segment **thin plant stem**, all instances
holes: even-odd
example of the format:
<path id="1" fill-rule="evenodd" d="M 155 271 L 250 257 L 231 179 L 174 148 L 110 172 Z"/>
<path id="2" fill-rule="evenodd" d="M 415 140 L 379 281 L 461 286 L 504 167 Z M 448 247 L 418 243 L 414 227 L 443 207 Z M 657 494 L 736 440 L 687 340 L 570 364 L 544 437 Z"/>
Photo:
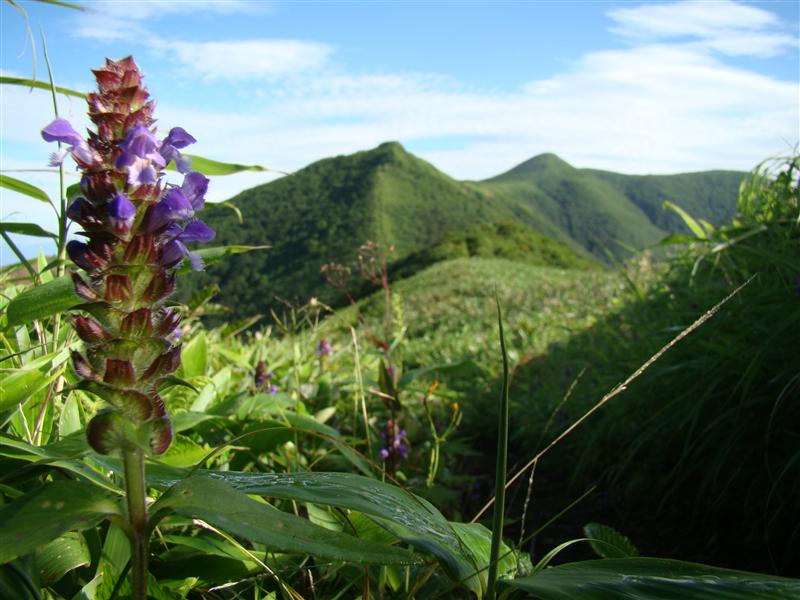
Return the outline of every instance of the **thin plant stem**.
<path id="1" fill-rule="evenodd" d="M 757 272 L 735 289 L 727 296 L 701 316 L 641 365 L 637 370 L 621 383 L 616 386 L 599 401 L 537 454 L 506 483 L 507 489 L 552 448 L 576 429 L 588 418 L 612 399 L 627 389 L 632 382 L 639 377 L 665 354 L 669 350 L 716 314 L 720 308 L 738 294 L 743 289 L 752 282 L 757 275 Z M 476 522 L 495 502 L 496 496 L 487 502 L 470 522 Z"/>
<path id="2" fill-rule="evenodd" d="M 500 413 L 498 419 L 498 435 L 496 455 L 496 474 L 495 505 L 494 510 L 486 596 L 487 600 L 495 600 L 495 587 L 498 571 L 498 564 L 500 547 L 502 540 L 505 503 L 505 498 L 509 425 L 509 373 L 508 358 L 504 336 L 499 296 L 496 296 L 497 316 L 503 367 L 503 373 L 502 388 L 500 400 Z"/>
<path id="3" fill-rule="evenodd" d="M 132 600 L 146 600 L 148 571 L 147 540 L 147 516 L 144 457 L 144 451 L 138 448 L 132 448 L 123 450 L 124 473 L 130 528 L 129 533 L 131 545 Z"/>

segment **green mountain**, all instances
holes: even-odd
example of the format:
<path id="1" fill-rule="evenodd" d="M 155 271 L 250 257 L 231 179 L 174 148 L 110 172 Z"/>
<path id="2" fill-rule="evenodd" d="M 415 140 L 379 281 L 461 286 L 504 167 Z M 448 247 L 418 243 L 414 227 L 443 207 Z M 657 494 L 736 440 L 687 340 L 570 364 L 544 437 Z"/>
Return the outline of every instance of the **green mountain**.
<path id="1" fill-rule="evenodd" d="M 358 248 L 368 239 L 393 248 L 394 277 L 407 275 L 438 260 L 466 256 L 511 258 L 532 264 L 584 269 L 599 260 L 627 255 L 624 245 L 640 248 L 650 245 L 683 226 L 659 210 L 664 200 L 674 200 L 695 216 L 716 222 L 733 215 L 741 173 L 716 173 L 671 176 L 635 177 L 575 168 L 552 154 L 540 155 L 495 178 L 482 182 L 459 182 L 405 151 L 399 143 L 389 141 L 372 150 L 321 160 L 291 175 L 245 191 L 231 200 L 243 212 L 243 225 L 228 208 L 210 206 L 203 217 L 217 232 L 217 244 L 271 245 L 268 250 L 233 256 L 191 279 L 184 294 L 216 280 L 221 287 L 220 301 L 233 308 L 233 317 L 262 313 L 281 306 L 281 300 L 299 304 L 314 296 L 327 303 L 340 301 L 339 295 L 320 274 L 320 267 L 328 262 L 347 263 L 356 258 Z"/>

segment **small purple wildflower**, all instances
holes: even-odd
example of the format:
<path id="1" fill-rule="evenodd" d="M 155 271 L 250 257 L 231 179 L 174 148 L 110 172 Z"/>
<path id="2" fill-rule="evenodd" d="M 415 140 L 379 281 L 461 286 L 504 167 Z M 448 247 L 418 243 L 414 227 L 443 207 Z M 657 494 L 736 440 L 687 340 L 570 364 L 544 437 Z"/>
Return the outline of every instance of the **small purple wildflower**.
<path id="1" fill-rule="evenodd" d="M 397 423 L 393 419 L 389 419 L 386 424 L 385 431 L 380 435 L 386 446 L 380 449 L 379 453 L 382 459 L 392 465 L 401 460 L 407 457 L 410 449 L 407 439 L 407 432 L 403 429 L 399 429 Z"/>
<path id="2" fill-rule="evenodd" d="M 316 351 L 316 354 L 321 357 L 324 356 L 330 356 L 333 352 L 333 348 L 330 340 L 326 338 L 323 338 L 318 341 L 318 347 Z"/>

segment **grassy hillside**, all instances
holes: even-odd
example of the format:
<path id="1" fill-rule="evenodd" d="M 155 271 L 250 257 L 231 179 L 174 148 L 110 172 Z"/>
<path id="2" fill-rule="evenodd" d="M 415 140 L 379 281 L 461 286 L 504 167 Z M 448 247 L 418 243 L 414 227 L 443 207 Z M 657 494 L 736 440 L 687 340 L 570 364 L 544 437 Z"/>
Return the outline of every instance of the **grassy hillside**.
<path id="1" fill-rule="evenodd" d="M 662 176 L 632 176 L 586 169 L 576 169 L 553 154 L 542 154 L 523 163 L 503 174 L 485 181 L 484 185 L 542 214 L 565 234 L 596 256 L 604 260 L 608 253 L 618 257 L 627 256 L 626 247 L 642 248 L 655 244 L 669 232 L 682 231 L 684 226 L 679 217 L 663 209 L 664 200 L 669 200 L 679 204 L 691 214 L 717 224 L 730 219 L 735 211 L 735 198 L 744 173 L 730 172 L 716 172 Z"/>
<path id="2" fill-rule="evenodd" d="M 234 318 L 281 308 L 281 298 L 299 304 L 314 296 L 329 304 L 341 300 L 320 274 L 321 266 L 330 262 L 347 263 L 355 259 L 358 247 L 369 239 L 386 248 L 394 245 L 395 274 L 406 276 L 438 260 L 467 256 L 500 257 L 536 264 L 581 268 L 591 265 L 591 257 L 603 261 L 627 255 L 626 247 L 642 248 L 654 244 L 671 231 L 682 230 L 682 224 L 659 209 L 665 199 L 676 201 L 697 217 L 716 222 L 732 214 L 738 182 L 736 173 L 697 174 L 666 177 L 636 177 L 576 169 L 552 154 L 539 155 L 504 174 L 484 182 L 459 182 L 405 151 L 399 143 L 389 142 L 369 151 L 319 161 L 294 174 L 244 192 L 232 200 L 243 213 L 244 223 L 240 226 L 233 212 L 223 207 L 210 207 L 204 217 L 217 232 L 218 244 L 269 244 L 271 249 L 233 257 L 184 284 L 184 294 L 216 280 L 222 288 L 221 301 L 232 307 Z"/>

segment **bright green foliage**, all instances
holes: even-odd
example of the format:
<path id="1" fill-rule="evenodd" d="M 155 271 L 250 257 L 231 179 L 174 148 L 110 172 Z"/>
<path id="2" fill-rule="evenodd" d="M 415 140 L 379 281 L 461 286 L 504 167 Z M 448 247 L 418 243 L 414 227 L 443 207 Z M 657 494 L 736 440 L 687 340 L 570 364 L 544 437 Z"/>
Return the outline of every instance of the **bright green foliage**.
<path id="1" fill-rule="evenodd" d="M 630 255 L 626 248 L 642 248 L 656 244 L 669 232 L 686 230 L 676 215 L 661 215 L 664 200 L 677 200 L 692 213 L 716 224 L 733 215 L 737 188 L 744 174 L 715 172 L 673 176 L 634 177 L 576 169 L 552 155 L 542 155 L 486 182 L 458 182 L 412 155 L 394 141 L 365 152 L 319 161 L 289 176 L 244 192 L 231 201 L 240 209 L 245 223 L 224 206 L 210 209 L 205 217 L 216 230 L 219 242 L 229 244 L 271 245 L 270 251 L 233 258 L 195 278 L 193 289 L 218 280 L 224 297 L 237 298 L 231 305 L 233 318 L 285 308 L 275 296 L 297 304 L 313 296 L 327 303 L 342 301 L 320 274 L 319 269 L 328 262 L 347 263 L 355 259 L 358 247 L 368 239 L 395 250 L 389 260 L 399 261 L 398 272 L 405 276 L 437 259 L 464 256 L 494 256 L 553 266 L 576 267 L 591 263 L 590 256 L 602 261 Z"/>

